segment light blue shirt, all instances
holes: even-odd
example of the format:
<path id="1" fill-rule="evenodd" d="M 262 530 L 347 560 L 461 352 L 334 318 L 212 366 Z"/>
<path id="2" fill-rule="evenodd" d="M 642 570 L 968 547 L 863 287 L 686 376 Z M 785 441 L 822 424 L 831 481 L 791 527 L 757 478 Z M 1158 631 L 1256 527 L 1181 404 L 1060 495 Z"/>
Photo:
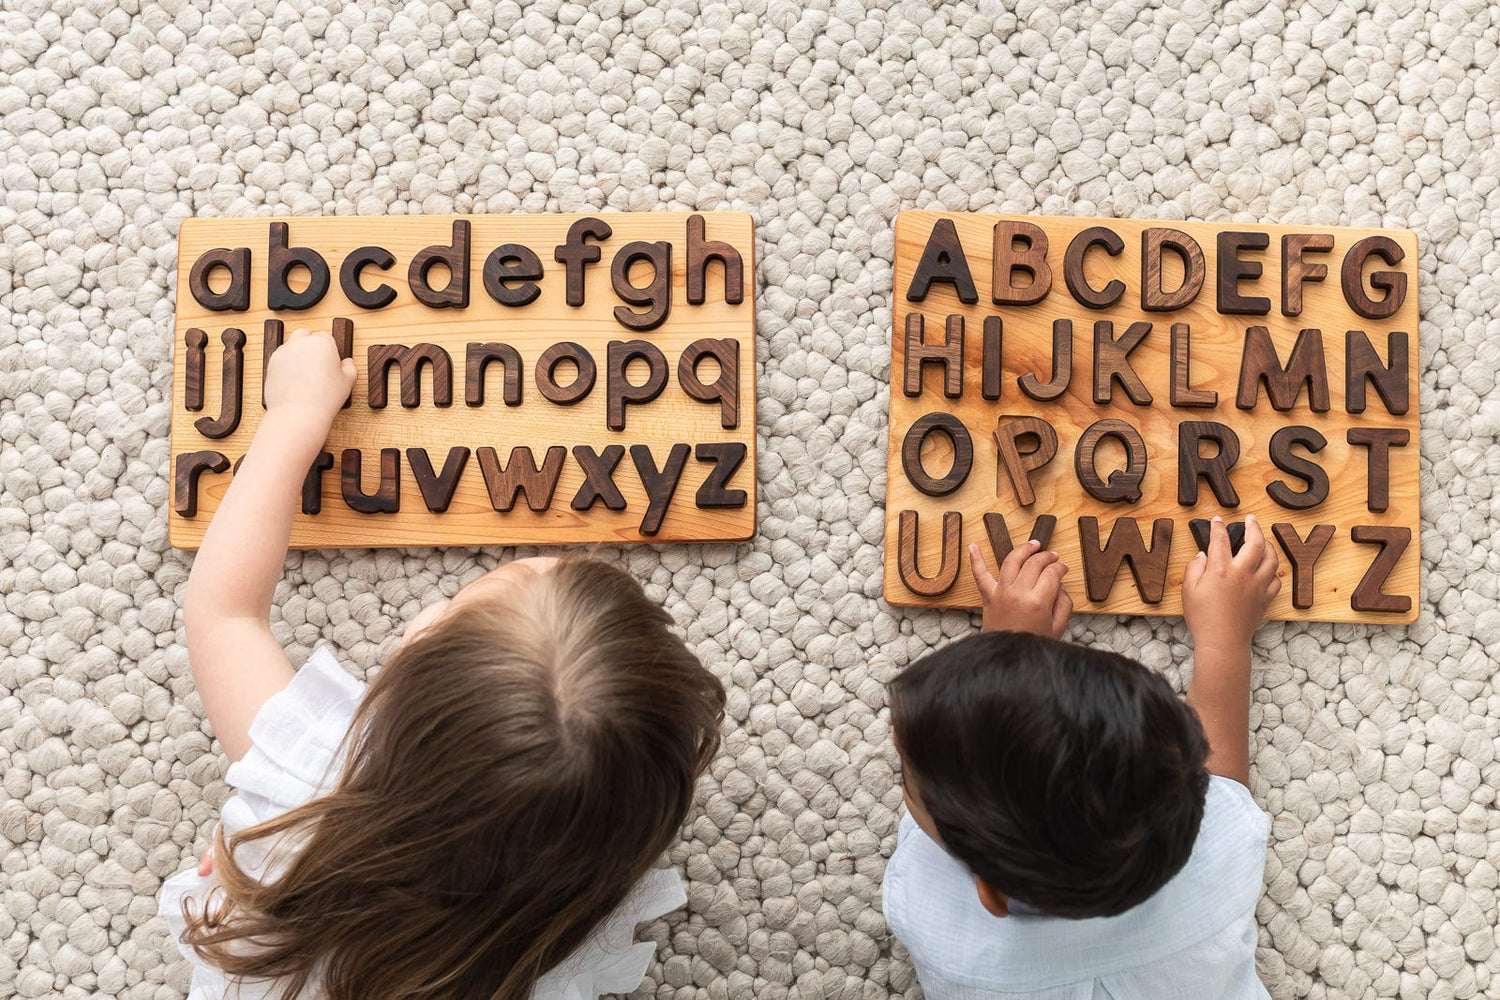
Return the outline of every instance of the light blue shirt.
<path id="1" fill-rule="evenodd" d="M 1115 917 L 1075 920 L 1015 911 L 1003 919 L 989 914 L 979 902 L 972 873 L 922 832 L 909 815 L 902 819 L 896 851 L 888 863 L 883 886 L 883 904 L 887 923 L 909 952 L 927 998 L 937 1000 L 1270 1000 L 1255 972 L 1256 906 L 1261 895 L 1270 820 L 1240 783 L 1213 776 L 1208 789 L 1204 817 L 1188 863 L 1169 883 L 1141 905 Z"/>

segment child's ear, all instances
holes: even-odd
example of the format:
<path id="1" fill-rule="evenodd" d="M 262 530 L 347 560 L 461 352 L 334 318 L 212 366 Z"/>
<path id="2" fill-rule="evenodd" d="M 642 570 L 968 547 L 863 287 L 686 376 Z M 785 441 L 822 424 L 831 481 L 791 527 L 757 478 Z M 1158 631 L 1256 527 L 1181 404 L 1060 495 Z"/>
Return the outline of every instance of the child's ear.
<path id="1" fill-rule="evenodd" d="M 974 878 L 979 899 L 984 909 L 992 915 L 998 917 L 1007 917 L 1009 913 L 1009 899 L 1007 895 L 995 889 L 976 875 Z"/>

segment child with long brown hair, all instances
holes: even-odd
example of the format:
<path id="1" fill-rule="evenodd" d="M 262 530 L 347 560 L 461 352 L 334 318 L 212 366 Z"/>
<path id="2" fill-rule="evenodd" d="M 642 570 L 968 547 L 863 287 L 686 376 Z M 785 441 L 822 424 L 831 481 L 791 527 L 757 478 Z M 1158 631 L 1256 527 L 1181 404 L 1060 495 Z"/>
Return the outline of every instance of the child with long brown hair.
<path id="1" fill-rule="evenodd" d="M 269 629 L 269 614 L 302 482 L 356 376 L 329 336 L 298 331 L 272 357 L 266 383 L 267 412 L 196 556 L 183 607 L 189 656 L 204 708 L 231 762 L 227 780 L 239 793 L 226 804 L 209 861 L 166 882 L 160 905 L 184 952 L 194 963 L 193 1000 L 230 996 L 293 999 L 587 998 L 637 987 L 653 952 L 651 944 L 632 945 L 635 924 L 677 908 L 686 900 L 677 872 L 654 869 L 691 808 L 695 782 L 718 747 L 723 687 L 669 630 L 670 618 L 628 575 L 594 560 L 525 559 L 505 564 L 420 614 L 366 691 L 322 648 L 295 673 Z"/>

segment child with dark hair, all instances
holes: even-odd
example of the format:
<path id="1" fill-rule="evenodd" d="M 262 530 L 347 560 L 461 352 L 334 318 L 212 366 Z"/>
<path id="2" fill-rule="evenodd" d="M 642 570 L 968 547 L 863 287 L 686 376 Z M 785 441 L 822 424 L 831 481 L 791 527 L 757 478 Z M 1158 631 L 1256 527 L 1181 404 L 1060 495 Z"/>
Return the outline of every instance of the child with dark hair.
<path id="1" fill-rule="evenodd" d="M 421 612 L 367 689 L 322 648 L 294 673 L 268 623 L 303 478 L 356 378 L 329 335 L 296 331 L 272 357 L 266 384 L 267 413 L 207 532 L 188 581 L 183 617 L 193 678 L 230 765 L 226 779 L 239 793 L 225 804 L 210 860 L 165 882 L 160 907 L 193 970 L 191 1000 L 402 1000 L 579 1000 L 636 989 L 655 949 L 633 941 L 636 926 L 684 904 L 679 874 L 655 867 L 691 809 L 695 785 L 718 746 L 725 695 L 722 686 L 672 632 L 670 616 L 628 574 L 595 560 L 533 558 L 506 563 Z"/>
<path id="2" fill-rule="evenodd" d="M 984 604 L 982 633 L 953 643 L 913 664 L 890 685 L 892 719 L 908 808 L 885 878 L 882 898 L 888 923 L 910 952 L 925 993 L 931 998 L 1022 998 L 1046 1000 L 1260 1000 L 1269 996 L 1255 975 L 1256 905 L 1261 892 L 1269 821 L 1246 790 L 1251 636 L 1280 587 L 1275 549 L 1251 516 L 1241 550 L 1233 555 L 1223 520 L 1214 519 L 1209 550 L 1189 563 L 1183 583 L 1184 613 L 1195 644 L 1194 672 L 1185 704 L 1162 677 L 1124 656 L 1060 641 L 1071 609 L 1060 559 L 1032 542 L 1013 551 L 992 577 L 976 545 L 969 550 Z"/>

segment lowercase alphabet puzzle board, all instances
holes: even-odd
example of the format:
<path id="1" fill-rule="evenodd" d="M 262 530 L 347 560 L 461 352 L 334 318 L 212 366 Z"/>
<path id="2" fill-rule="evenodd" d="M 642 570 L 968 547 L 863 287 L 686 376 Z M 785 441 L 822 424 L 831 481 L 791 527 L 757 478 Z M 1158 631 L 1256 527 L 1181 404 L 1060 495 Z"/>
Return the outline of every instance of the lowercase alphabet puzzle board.
<path id="1" fill-rule="evenodd" d="M 754 274 L 753 223 L 745 212 L 196 219 L 183 221 L 179 241 L 171 458 L 170 541 L 180 548 L 196 548 L 264 412 L 262 390 L 266 362 L 293 328 L 331 331 L 344 355 L 357 361 L 357 383 L 306 478 L 291 540 L 292 547 L 492 545 L 743 540 L 754 534 L 756 512 Z"/>

